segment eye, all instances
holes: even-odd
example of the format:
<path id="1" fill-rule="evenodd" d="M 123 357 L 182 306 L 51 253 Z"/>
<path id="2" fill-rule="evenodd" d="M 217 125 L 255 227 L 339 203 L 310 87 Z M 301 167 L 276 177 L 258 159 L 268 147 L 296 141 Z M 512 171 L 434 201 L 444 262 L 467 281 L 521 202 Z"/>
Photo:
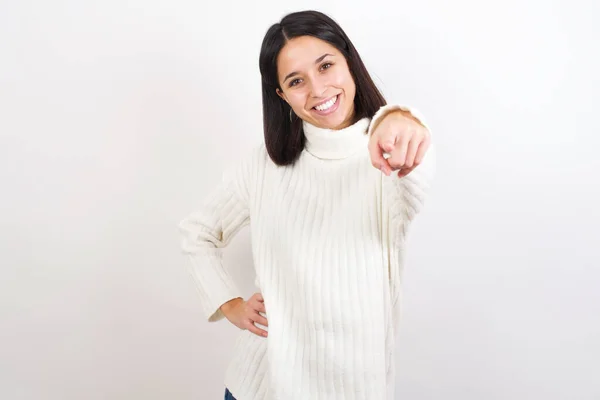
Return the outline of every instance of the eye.
<path id="1" fill-rule="evenodd" d="M 298 84 L 302 82 L 301 81 L 300 79 L 295 79 L 291 81 L 289 85 L 291 87 L 298 85 Z"/>
<path id="2" fill-rule="evenodd" d="M 322 71 L 324 69 L 329 69 L 333 64 L 329 62 L 327 62 L 323 64 L 322 63 L 321 67 Z"/>

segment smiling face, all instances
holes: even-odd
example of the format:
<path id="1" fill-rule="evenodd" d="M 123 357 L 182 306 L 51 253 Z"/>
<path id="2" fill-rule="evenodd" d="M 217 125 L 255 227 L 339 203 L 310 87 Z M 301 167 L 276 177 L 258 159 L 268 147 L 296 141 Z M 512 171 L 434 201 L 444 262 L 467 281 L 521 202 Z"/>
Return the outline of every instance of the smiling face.
<path id="1" fill-rule="evenodd" d="M 279 53 L 277 60 L 278 78 L 281 89 L 277 89 L 278 95 L 290 105 L 294 113 L 303 120 L 318 127 L 338 130 L 351 125 L 354 113 L 354 99 L 356 91 L 356 87 L 347 63 L 342 53 L 329 43 L 311 36 L 301 36 L 289 40 Z"/>

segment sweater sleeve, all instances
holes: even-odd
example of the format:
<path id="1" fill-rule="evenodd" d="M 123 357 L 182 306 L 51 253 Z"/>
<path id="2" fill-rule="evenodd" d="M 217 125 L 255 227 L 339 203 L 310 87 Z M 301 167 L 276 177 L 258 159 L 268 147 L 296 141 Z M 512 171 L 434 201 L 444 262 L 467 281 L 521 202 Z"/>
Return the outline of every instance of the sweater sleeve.
<path id="1" fill-rule="evenodd" d="M 223 176 L 222 182 L 206 197 L 201 205 L 182 220 L 178 225 L 181 236 L 181 249 L 188 259 L 187 266 L 200 295 L 200 304 L 210 323 L 225 318 L 220 309 L 221 305 L 230 300 L 239 297 L 244 297 L 223 265 L 222 256 L 223 249 L 241 228 L 250 222 L 249 202 L 250 180 L 253 161 L 249 158 L 235 167 Z"/>

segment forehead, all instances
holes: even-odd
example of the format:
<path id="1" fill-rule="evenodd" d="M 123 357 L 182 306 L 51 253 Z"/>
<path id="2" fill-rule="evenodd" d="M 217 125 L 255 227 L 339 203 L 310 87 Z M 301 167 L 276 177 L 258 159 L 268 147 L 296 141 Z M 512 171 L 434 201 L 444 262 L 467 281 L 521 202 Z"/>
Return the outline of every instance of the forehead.
<path id="1" fill-rule="evenodd" d="M 301 36 L 289 40 L 284 46 L 278 55 L 277 62 L 279 75 L 284 75 L 293 71 L 300 71 L 307 68 L 313 67 L 316 59 L 327 53 L 337 57 L 341 53 L 332 45 L 320 39 L 310 36 Z"/>

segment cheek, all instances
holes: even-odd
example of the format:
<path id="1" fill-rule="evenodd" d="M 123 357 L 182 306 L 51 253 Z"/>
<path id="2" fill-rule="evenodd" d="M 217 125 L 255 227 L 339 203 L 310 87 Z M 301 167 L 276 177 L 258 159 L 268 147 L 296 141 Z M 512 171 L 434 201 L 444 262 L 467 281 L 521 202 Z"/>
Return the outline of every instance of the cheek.
<path id="1" fill-rule="evenodd" d="M 296 90 L 291 93 L 287 96 L 291 106 L 295 109 L 303 109 L 306 101 L 306 96 L 300 91 Z"/>
<path id="2" fill-rule="evenodd" d="M 346 95 L 353 95 L 355 91 L 355 85 L 352 77 L 348 70 L 347 70 L 342 73 L 336 75 L 335 80 L 335 84 L 338 88 L 343 89 Z"/>
<path id="3" fill-rule="evenodd" d="M 343 85 L 342 87 L 347 97 L 349 97 L 353 98 L 355 94 L 356 89 L 355 84 L 351 75 L 349 74 L 344 77 Z"/>

